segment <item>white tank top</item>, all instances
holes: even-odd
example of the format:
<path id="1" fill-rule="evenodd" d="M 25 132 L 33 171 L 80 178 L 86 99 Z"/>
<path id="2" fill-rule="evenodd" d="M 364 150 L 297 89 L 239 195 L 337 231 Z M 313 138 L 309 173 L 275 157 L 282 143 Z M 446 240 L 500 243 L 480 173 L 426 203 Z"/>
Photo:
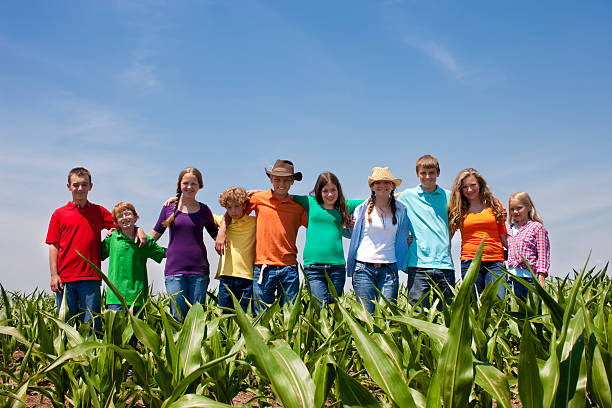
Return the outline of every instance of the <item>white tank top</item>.
<path id="1" fill-rule="evenodd" d="M 356 258 L 358 261 L 370 263 L 396 263 L 395 246 L 395 241 L 398 225 L 392 223 L 392 217 L 381 218 L 374 208 L 371 215 L 372 222 L 368 222 L 367 218 L 368 216 L 366 211 L 364 222 L 363 238 L 357 250 Z"/>

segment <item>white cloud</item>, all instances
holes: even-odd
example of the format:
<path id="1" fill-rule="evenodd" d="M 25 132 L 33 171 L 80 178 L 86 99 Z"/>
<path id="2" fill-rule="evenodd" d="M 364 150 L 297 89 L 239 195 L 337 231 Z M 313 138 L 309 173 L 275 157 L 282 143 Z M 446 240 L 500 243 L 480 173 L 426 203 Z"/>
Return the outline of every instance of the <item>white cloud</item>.
<path id="1" fill-rule="evenodd" d="M 144 62 L 144 57 L 135 57 L 131 66 L 120 75 L 122 81 L 126 84 L 146 90 L 150 90 L 158 88 L 161 85 L 156 73 L 156 67 L 152 64 L 148 64 Z"/>
<path id="2" fill-rule="evenodd" d="M 447 71 L 457 78 L 462 78 L 465 74 L 464 69 L 460 66 L 455 57 L 445 46 L 433 41 L 427 41 L 417 40 L 409 38 L 405 38 L 404 41 L 433 59 Z"/>

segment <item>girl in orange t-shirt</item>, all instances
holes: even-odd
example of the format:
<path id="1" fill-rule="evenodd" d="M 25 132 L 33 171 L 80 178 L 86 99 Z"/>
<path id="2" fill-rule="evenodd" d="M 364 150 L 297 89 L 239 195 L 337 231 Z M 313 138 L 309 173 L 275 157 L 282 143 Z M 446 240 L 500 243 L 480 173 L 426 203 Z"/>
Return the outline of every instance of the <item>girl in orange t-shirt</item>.
<path id="1" fill-rule="evenodd" d="M 496 280 L 498 276 L 503 276 L 504 248 L 507 248 L 507 232 L 505 224 L 506 214 L 505 210 L 499 201 L 494 197 L 483 176 L 473 168 L 468 168 L 461 171 L 454 180 L 448 210 L 449 228 L 452 235 L 459 229 L 461 232 L 462 243 L 461 250 L 461 268 L 462 278 L 466 275 L 468 269 L 483 238 L 485 239 L 484 248 L 480 270 L 475 283 L 475 289 L 480 294 L 484 291 L 485 287 Z M 498 296 L 502 299 L 505 295 L 505 287 L 501 283 L 498 289 Z"/>

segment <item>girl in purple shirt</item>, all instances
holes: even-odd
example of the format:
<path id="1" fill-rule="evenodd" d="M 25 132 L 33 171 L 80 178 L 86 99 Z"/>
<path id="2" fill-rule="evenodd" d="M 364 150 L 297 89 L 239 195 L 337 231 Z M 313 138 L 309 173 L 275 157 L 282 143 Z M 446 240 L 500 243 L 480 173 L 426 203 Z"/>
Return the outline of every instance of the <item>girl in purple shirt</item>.
<path id="1" fill-rule="evenodd" d="M 176 193 L 177 203 L 169 206 L 163 207 L 158 220 L 150 235 L 157 241 L 167 228 L 171 229 L 165 268 L 165 282 L 167 293 L 171 297 L 170 308 L 173 317 L 182 322 L 188 311 L 187 302 L 205 304 L 206 293 L 209 282 L 209 264 L 207 258 L 207 253 L 203 239 L 203 231 L 205 227 L 210 236 L 215 240 L 218 229 L 215 224 L 212 213 L 208 206 L 196 200 L 196 194 L 203 186 L 203 180 L 201 172 L 195 168 L 189 166 L 179 174 Z"/>

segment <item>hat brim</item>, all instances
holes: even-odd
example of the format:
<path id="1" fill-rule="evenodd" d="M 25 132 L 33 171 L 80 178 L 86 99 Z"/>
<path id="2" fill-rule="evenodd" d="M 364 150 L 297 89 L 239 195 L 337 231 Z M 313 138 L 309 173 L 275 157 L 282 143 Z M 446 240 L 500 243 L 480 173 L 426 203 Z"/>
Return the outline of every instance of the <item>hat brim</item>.
<path id="1" fill-rule="evenodd" d="M 402 181 L 403 180 L 398 178 L 396 179 L 391 179 L 385 178 L 379 179 L 375 179 L 371 177 L 368 177 L 368 185 L 371 187 L 374 182 L 379 181 L 388 181 L 393 183 L 395 187 L 396 188 L 400 186 Z"/>
<path id="2" fill-rule="evenodd" d="M 288 177 L 292 177 L 296 181 L 301 181 L 302 179 L 302 173 L 300 172 L 291 173 L 287 171 L 282 171 L 276 170 L 270 171 L 266 168 L 265 171 L 269 178 L 271 176 Z"/>

